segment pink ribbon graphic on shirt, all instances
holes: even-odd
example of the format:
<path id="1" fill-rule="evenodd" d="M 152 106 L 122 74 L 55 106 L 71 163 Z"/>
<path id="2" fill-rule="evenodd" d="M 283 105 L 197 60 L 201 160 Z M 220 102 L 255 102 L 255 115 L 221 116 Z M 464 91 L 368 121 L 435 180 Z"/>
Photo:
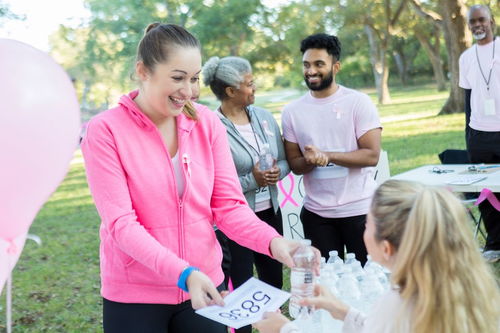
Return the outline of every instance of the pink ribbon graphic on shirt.
<path id="1" fill-rule="evenodd" d="M 478 198 L 474 204 L 475 205 L 477 206 L 481 203 L 486 200 L 488 200 L 493 207 L 497 210 L 500 211 L 500 202 L 493 192 L 489 189 L 488 188 L 484 188 L 481 192 Z"/>
<path id="2" fill-rule="evenodd" d="M 282 209 L 288 200 L 291 204 L 297 207 L 300 205 L 294 200 L 292 196 L 293 191 L 295 184 L 294 177 L 291 173 L 286 177 L 290 178 L 290 188 L 288 192 L 285 189 L 281 180 L 278 183 L 278 187 L 285 197 L 281 203 L 280 206 Z"/>

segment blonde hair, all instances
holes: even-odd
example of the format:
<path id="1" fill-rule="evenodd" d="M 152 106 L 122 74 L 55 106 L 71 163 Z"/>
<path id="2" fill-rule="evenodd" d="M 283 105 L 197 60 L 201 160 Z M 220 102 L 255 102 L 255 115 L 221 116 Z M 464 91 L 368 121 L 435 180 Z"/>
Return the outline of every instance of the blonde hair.
<path id="1" fill-rule="evenodd" d="M 136 60 L 141 61 L 148 70 L 153 72 L 156 64 L 166 62 L 170 54 L 171 49 L 175 47 L 190 47 L 200 49 L 200 43 L 192 34 L 182 27 L 174 24 L 161 24 L 156 22 L 150 24 L 146 27 L 144 35 L 139 43 L 137 50 Z M 184 104 L 183 113 L 188 117 L 194 120 L 197 120 L 197 113 L 195 108 L 191 102 Z"/>
<path id="2" fill-rule="evenodd" d="M 386 240 L 396 248 L 391 280 L 394 285 L 398 286 L 404 304 L 401 318 L 409 318 L 411 331 L 417 333 L 438 332 L 442 333 L 489 332 L 498 332 L 500 313 L 500 299 L 498 287 L 490 269 L 481 256 L 473 237 L 465 209 L 459 199 L 447 189 L 427 186 L 414 182 L 390 180 L 382 184 L 376 191 L 372 202 L 371 211 L 376 226 L 375 237 L 377 241 Z"/>

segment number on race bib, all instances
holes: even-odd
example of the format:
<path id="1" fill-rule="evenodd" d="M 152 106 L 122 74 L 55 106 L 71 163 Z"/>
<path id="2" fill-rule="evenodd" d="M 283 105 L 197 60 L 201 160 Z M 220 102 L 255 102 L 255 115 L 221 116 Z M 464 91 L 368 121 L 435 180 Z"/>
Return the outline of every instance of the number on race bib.
<path id="1" fill-rule="evenodd" d="M 239 318 L 235 315 L 230 313 L 222 312 L 218 314 L 220 315 L 218 316 L 225 318 L 233 320 L 237 320 Z"/>
<path id="2" fill-rule="evenodd" d="M 267 304 L 271 299 L 268 295 L 263 293 L 264 292 L 258 291 L 253 294 L 253 299 L 257 301 L 261 301 L 265 300 L 264 304 Z M 259 295 L 257 294 L 262 294 L 262 296 L 256 297 Z"/>
<path id="3" fill-rule="evenodd" d="M 251 300 L 244 300 L 246 301 L 242 302 L 241 307 L 246 310 L 250 311 L 251 313 L 255 313 L 259 311 L 260 309 L 261 308 L 257 305 Z M 245 304 L 247 304 L 247 307 L 245 307 Z M 249 308 L 248 305 L 248 304 L 250 304 Z"/>

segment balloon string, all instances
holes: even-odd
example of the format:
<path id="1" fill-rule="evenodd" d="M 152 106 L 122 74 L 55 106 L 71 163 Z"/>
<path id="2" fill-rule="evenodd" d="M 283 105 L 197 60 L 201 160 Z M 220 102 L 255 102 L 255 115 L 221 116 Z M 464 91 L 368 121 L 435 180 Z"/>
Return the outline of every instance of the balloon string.
<path id="1" fill-rule="evenodd" d="M 12 274 L 9 274 L 7 281 L 6 300 L 6 319 L 7 333 L 11 333 L 12 331 L 12 296 L 11 292 L 12 288 Z"/>

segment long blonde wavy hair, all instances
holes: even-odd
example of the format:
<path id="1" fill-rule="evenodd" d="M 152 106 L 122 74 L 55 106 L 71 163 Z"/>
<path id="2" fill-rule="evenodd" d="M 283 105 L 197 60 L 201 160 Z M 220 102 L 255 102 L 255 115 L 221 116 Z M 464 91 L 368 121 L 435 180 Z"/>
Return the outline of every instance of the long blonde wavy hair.
<path id="1" fill-rule="evenodd" d="M 500 306 L 500 298 L 498 286 L 490 269 L 483 259 L 473 238 L 470 224 L 465 209 L 459 199 L 447 189 L 427 186 L 414 182 L 388 180 L 377 189 L 372 202 L 371 211 L 376 226 L 375 239 L 379 241 L 386 240 L 395 247 L 394 261 L 391 280 L 394 285 L 399 287 L 399 291 L 404 303 L 399 317 L 407 320 L 412 332 L 419 333 L 437 332 L 441 333 L 492 332 L 499 332 Z"/>

